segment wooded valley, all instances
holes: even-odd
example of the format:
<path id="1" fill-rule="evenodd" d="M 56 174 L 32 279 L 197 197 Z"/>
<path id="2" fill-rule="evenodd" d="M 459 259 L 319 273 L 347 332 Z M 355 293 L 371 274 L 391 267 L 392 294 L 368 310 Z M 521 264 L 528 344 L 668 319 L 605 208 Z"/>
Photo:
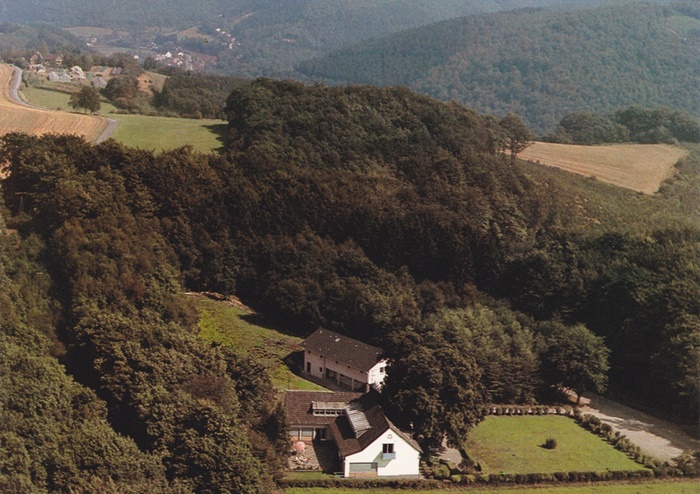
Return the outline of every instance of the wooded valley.
<path id="1" fill-rule="evenodd" d="M 609 389 L 616 395 L 692 425 L 698 421 L 697 343 L 700 325 L 700 209 L 697 202 L 700 162 L 696 148 L 656 197 L 562 181 L 504 154 L 504 130 L 496 119 L 399 88 L 333 87 L 260 79 L 233 89 L 225 104 L 231 135 L 226 153 L 204 155 L 185 148 L 159 154 L 127 148 L 112 141 L 93 146 L 76 137 L 9 134 L 1 139 L 4 169 L 0 275 L 3 415 L 0 443 L 13 451 L 13 462 L 4 464 L 0 485 L 5 491 L 97 491 L 116 484 L 123 492 L 268 492 L 279 474 L 284 424 L 269 379 L 256 363 L 230 348 L 198 341 L 196 312 L 182 290 L 234 293 L 299 336 L 322 326 L 383 347 L 391 360 L 385 392 L 401 425 L 412 423 L 425 445 L 461 436 L 482 418 L 484 403 L 524 403 L 550 399 L 550 384 L 564 384 L 578 392 Z M 566 366 L 574 346 L 579 353 L 576 369 Z"/>

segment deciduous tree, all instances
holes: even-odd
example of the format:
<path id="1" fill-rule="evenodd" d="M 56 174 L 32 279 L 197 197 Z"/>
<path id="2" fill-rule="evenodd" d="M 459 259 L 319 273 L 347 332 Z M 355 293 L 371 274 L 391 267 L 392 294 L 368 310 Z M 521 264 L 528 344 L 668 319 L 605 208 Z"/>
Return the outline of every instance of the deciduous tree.
<path id="1" fill-rule="evenodd" d="M 83 109 L 87 112 L 95 113 L 99 111 L 101 107 L 100 96 L 97 90 L 90 86 L 84 86 L 77 92 L 70 95 L 69 105 L 76 110 Z"/>

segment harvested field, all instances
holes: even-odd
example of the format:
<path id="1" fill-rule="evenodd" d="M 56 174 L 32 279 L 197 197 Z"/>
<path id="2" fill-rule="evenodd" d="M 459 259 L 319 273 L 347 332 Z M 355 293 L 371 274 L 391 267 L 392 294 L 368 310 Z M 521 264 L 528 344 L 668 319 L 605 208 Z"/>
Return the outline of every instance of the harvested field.
<path id="1" fill-rule="evenodd" d="M 7 65 L 0 63 L 0 135 L 15 131 L 36 135 L 51 133 L 63 133 L 80 135 L 91 141 L 95 141 L 107 124 L 107 120 L 102 117 L 41 109 L 21 105 L 12 100 L 10 93 L 10 86 L 13 75 L 13 69 Z"/>
<path id="2" fill-rule="evenodd" d="M 661 144 L 656 145 L 628 144 L 597 146 L 589 146 L 558 144 L 537 142 L 528 148 L 519 155 L 522 159 L 558 168 L 614 185 L 653 195 L 657 192 L 662 182 L 674 174 L 674 165 L 688 154 L 687 150 L 676 146 Z"/>

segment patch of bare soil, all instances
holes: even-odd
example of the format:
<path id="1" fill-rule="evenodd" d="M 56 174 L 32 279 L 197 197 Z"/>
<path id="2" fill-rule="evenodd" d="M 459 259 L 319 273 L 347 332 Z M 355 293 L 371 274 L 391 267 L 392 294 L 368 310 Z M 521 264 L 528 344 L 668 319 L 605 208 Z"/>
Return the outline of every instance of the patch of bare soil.
<path id="1" fill-rule="evenodd" d="M 641 448 L 644 453 L 663 461 L 669 461 L 688 450 L 700 451 L 700 441 L 689 436 L 679 427 L 671 423 L 594 394 L 589 394 L 589 402 L 581 409 L 585 413 L 590 413 L 600 418 L 602 422 L 607 423 Z"/>

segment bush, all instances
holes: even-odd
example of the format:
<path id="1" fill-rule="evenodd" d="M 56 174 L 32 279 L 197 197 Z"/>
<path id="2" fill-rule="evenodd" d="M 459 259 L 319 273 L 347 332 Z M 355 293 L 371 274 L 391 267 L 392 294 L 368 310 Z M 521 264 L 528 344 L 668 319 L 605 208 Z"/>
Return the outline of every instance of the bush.
<path id="1" fill-rule="evenodd" d="M 547 438 L 544 444 L 544 447 L 547 449 L 553 450 L 554 449 L 557 447 L 557 443 L 556 439 L 552 438 Z"/>

